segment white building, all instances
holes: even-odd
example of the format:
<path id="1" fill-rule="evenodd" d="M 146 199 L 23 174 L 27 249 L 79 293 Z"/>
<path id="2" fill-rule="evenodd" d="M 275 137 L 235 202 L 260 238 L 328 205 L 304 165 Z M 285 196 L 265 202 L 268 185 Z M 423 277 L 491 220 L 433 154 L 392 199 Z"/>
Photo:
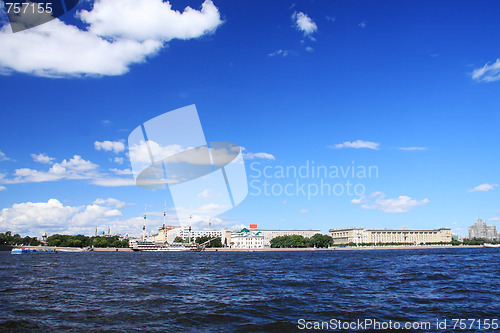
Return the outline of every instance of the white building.
<path id="1" fill-rule="evenodd" d="M 200 230 L 189 228 L 191 227 L 177 227 L 168 231 L 167 238 L 168 243 L 173 243 L 176 237 L 181 237 L 186 242 L 190 236 L 192 242 L 199 237 L 221 238 L 221 241 L 224 246 L 229 246 L 228 241 L 226 238 L 226 234 L 227 228 L 219 229 L 200 229 Z"/>
<path id="2" fill-rule="evenodd" d="M 418 245 L 428 243 L 447 243 L 452 241 L 452 236 L 451 229 L 447 228 L 421 230 L 395 229 L 374 229 L 352 228 L 345 228 L 341 229 L 330 229 L 329 233 L 333 240 L 333 244 L 346 244 L 353 243 L 357 244 L 364 243 L 371 243 L 375 244 L 386 243 L 402 243 Z"/>
<path id="3" fill-rule="evenodd" d="M 260 231 L 253 229 L 244 228 L 238 232 L 231 232 L 230 244 L 231 248 L 242 249 L 249 249 L 264 248 L 264 237 Z"/>

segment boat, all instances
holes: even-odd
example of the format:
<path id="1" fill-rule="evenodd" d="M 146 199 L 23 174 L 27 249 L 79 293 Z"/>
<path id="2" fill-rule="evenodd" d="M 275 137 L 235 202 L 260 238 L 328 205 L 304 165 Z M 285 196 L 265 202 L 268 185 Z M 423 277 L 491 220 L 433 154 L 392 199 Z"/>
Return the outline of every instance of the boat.
<path id="1" fill-rule="evenodd" d="M 133 251 L 140 252 L 199 252 L 204 250 L 204 246 L 198 244 L 190 243 L 157 243 L 152 241 L 146 240 L 141 241 L 139 240 L 130 240 L 130 247 Z"/>
<path id="2" fill-rule="evenodd" d="M 500 248 L 500 244 L 485 243 L 484 242 L 483 247 L 492 248 Z"/>
<path id="3" fill-rule="evenodd" d="M 15 254 L 32 253 L 56 253 L 58 252 L 54 249 L 35 248 L 14 248 L 11 250 L 11 254 Z"/>

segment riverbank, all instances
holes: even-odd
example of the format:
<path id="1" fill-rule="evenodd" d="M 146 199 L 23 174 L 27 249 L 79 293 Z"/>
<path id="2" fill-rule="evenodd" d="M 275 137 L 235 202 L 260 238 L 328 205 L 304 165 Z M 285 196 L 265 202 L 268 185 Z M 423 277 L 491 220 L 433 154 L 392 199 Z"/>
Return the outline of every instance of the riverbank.
<path id="1" fill-rule="evenodd" d="M 267 248 L 245 249 L 223 248 L 206 248 L 205 251 L 212 252 L 267 252 L 290 251 L 347 251 L 370 250 L 390 250 L 433 249 L 437 249 L 476 248 L 482 248 L 482 245 L 461 245 L 457 246 L 447 245 L 423 245 L 421 246 L 370 246 L 348 247 L 315 248 Z"/>
<path id="2" fill-rule="evenodd" d="M 483 248 L 483 245 L 461 245 L 457 246 L 447 245 L 423 245 L 421 246 L 371 246 L 349 247 L 314 248 L 266 248 L 246 249 L 224 248 L 207 248 L 203 251 L 210 252 L 282 252 L 305 251 L 352 251 L 375 250 L 404 250 L 427 249 L 453 249 L 476 248 Z M 131 248 L 93 248 L 93 250 L 83 249 L 85 248 L 65 247 L 33 246 L 24 246 L 21 248 L 32 249 L 54 250 L 60 252 L 133 252 Z"/>

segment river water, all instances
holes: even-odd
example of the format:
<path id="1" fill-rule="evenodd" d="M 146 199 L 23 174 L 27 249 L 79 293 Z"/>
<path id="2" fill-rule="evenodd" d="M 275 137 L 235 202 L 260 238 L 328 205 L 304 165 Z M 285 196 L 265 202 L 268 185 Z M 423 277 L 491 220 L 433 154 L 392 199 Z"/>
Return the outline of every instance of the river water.
<path id="1" fill-rule="evenodd" d="M 5 252 L 0 253 L 0 332 L 132 332 L 137 331 L 160 332 L 294 332 L 307 330 L 380 331 L 393 325 L 413 325 L 409 331 L 420 332 L 479 331 L 494 332 L 494 324 L 500 320 L 500 249 L 471 249 L 374 250 L 352 251 L 156 253 L 106 252 L 11 255 Z M 452 319 L 475 319 L 466 323 Z M 367 326 L 362 323 L 372 323 L 380 326 Z M 493 326 L 485 328 L 489 321 Z"/>

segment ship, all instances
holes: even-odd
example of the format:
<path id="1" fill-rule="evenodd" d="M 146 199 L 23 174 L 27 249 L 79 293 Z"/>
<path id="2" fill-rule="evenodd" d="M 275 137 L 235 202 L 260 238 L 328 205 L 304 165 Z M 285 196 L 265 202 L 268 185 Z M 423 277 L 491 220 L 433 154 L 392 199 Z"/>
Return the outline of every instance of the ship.
<path id="1" fill-rule="evenodd" d="M 159 243 L 147 240 L 130 240 L 130 247 L 133 251 L 140 252 L 199 252 L 204 250 L 204 246 L 199 244 L 191 243 L 172 243 L 170 244 L 166 242 L 164 243 Z"/>
<path id="2" fill-rule="evenodd" d="M 484 242 L 483 247 L 494 248 L 500 248 L 500 244 L 485 243 Z"/>
<path id="3" fill-rule="evenodd" d="M 211 240 L 202 244 L 198 244 L 194 242 L 191 242 L 191 238 L 189 235 L 187 243 L 175 243 L 161 242 L 153 241 L 146 239 L 145 233 L 146 229 L 145 224 L 147 217 L 146 207 L 145 209 L 143 231 L 142 235 L 142 239 L 133 239 L 129 240 L 129 246 L 133 251 L 140 252 L 200 252 L 204 250 L 206 244 L 210 242 Z M 166 217 L 166 202 L 163 217 L 163 225 L 165 228 Z M 191 231 L 191 226 L 188 230 Z M 191 218 L 191 212 L 190 214 L 190 220 Z"/>

